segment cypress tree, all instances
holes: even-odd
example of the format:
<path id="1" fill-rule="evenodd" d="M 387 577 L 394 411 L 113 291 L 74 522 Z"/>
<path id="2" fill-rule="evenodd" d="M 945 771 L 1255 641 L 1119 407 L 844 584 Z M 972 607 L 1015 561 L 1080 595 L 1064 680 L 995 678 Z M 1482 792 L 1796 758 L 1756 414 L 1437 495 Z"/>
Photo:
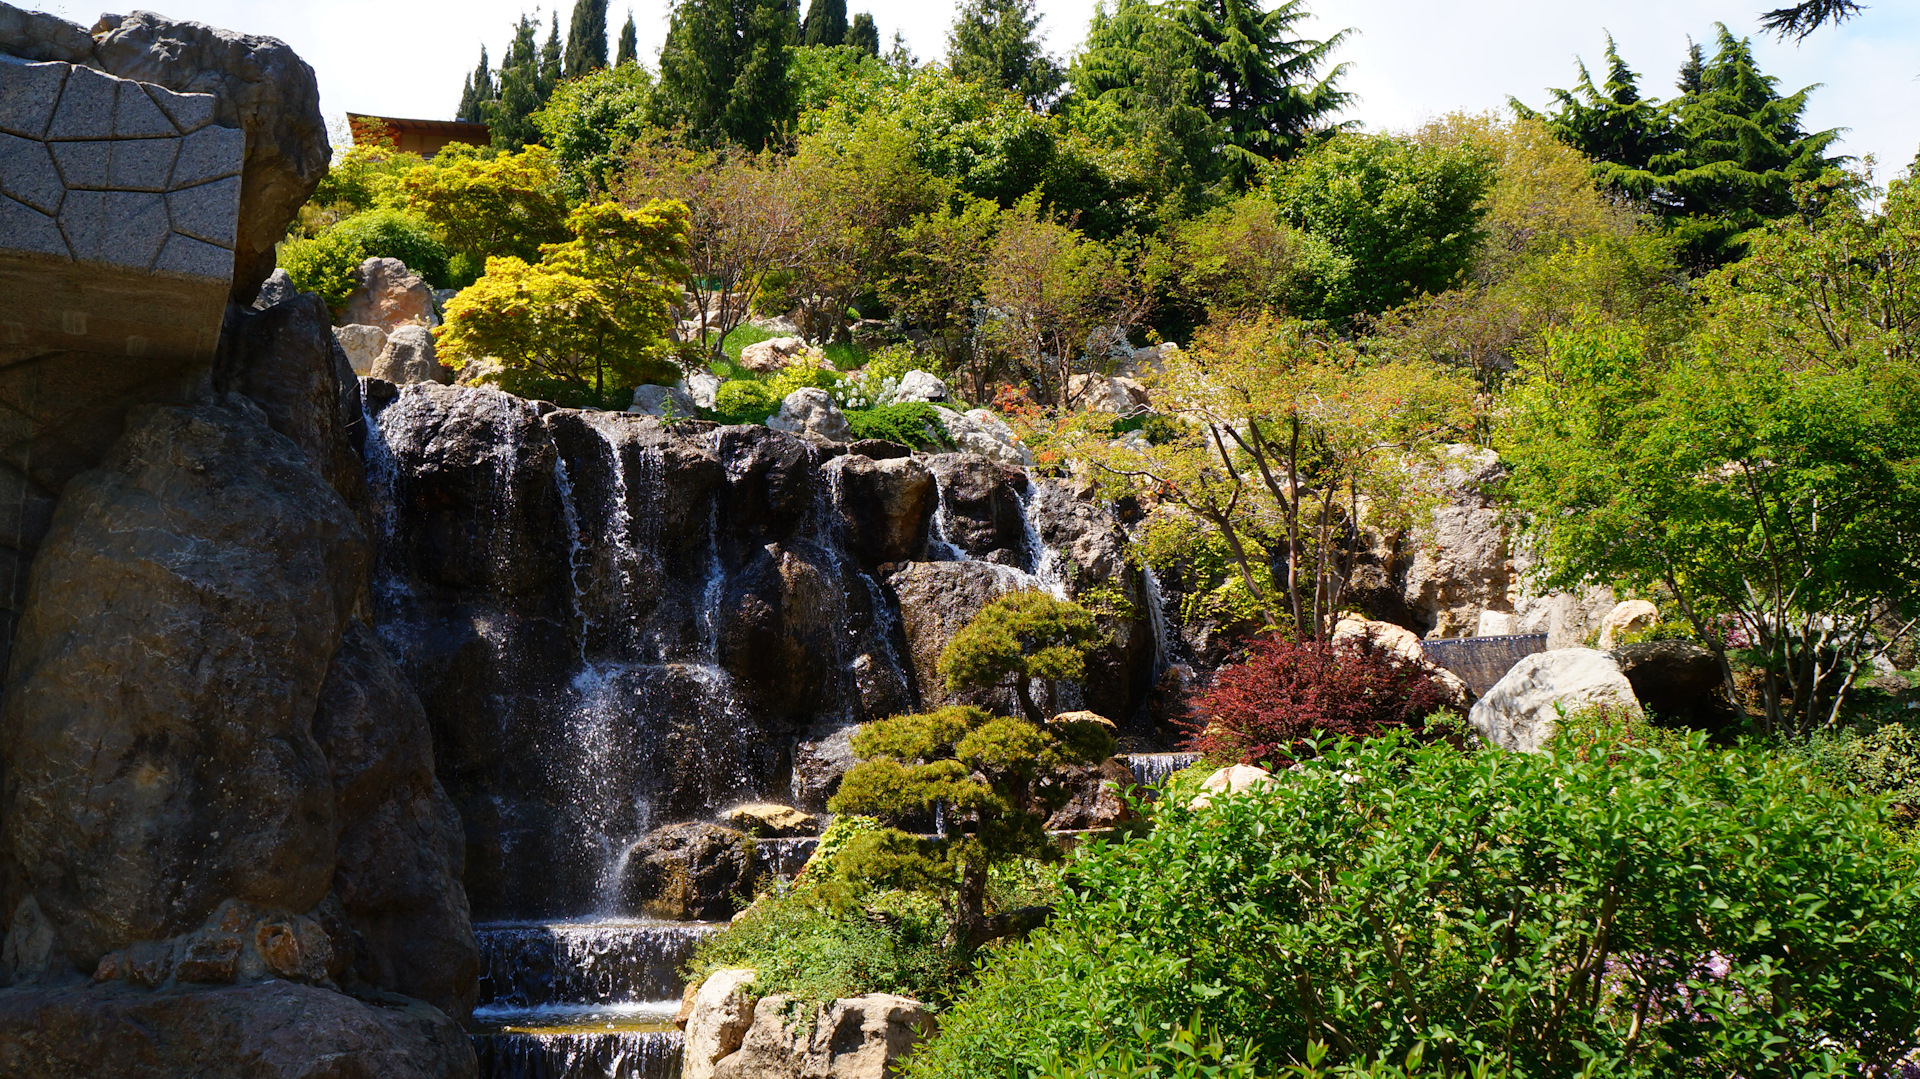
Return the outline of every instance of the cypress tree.
<path id="1" fill-rule="evenodd" d="M 552 17 L 549 39 L 541 50 L 538 68 L 538 91 L 540 102 L 544 104 L 562 77 L 563 69 L 563 50 L 558 23 L 558 16 L 556 11 Z"/>
<path id="2" fill-rule="evenodd" d="M 871 56 L 878 57 L 880 52 L 880 37 L 874 20 L 871 14 L 862 12 L 854 16 L 846 32 L 844 44 L 861 49 Z"/>
<path id="3" fill-rule="evenodd" d="M 455 119 L 466 122 L 485 122 L 485 111 L 496 94 L 487 51 L 483 44 L 479 62 L 475 70 L 466 76 L 458 110 Z"/>
<path id="4" fill-rule="evenodd" d="M 1040 17 L 1034 12 L 1034 0 L 966 0 L 948 34 L 948 66 L 952 76 L 963 81 L 978 82 L 1018 92 L 1036 107 L 1043 104 L 1059 90 L 1065 78 L 1058 62 L 1045 53 L 1035 34 Z"/>
<path id="5" fill-rule="evenodd" d="M 637 47 L 637 31 L 631 9 L 628 14 L 620 33 L 615 65 L 638 64 Z"/>
<path id="6" fill-rule="evenodd" d="M 805 46 L 836 46 L 845 43 L 848 31 L 848 21 L 845 0 L 811 0 L 803 26 L 801 40 Z"/>
<path id="7" fill-rule="evenodd" d="M 676 8 L 661 55 L 658 91 L 654 97 L 659 118 L 667 124 L 683 124 L 693 140 L 712 145 L 730 141 L 759 150 L 791 126 L 796 108 L 794 91 L 788 76 L 788 48 L 799 39 L 798 19 L 789 0 L 684 0 Z"/>
<path id="8" fill-rule="evenodd" d="M 571 19 L 566 46 L 564 67 L 566 77 L 574 78 L 607 66 L 607 30 L 608 0 L 576 0 Z"/>
<path id="9" fill-rule="evenodd" d="M 539 132 L 530 119 L 531 114 L 539 109 L 544 100 L 541 90 L 540 54 L 536 42 L 536 26 L 523 14 L 499 70 L 499 92 L 486 109 L 486 121 L 491 125 L 493 145 L 515 152 L 528 143 L 538 141 Z"/>

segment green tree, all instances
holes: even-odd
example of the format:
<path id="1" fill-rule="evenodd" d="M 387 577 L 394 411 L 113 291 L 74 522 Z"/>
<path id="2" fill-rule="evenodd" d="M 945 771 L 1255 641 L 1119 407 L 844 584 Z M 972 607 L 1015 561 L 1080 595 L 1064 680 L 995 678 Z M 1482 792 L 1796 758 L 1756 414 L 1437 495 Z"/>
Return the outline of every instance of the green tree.
<path id="1" fill-rule="evenodd" d="M 947 37 L 947 63 L 950 74 L 959 80 L 979 82 L 1018 93 L 1034 106 L 1045 106 L 1064 85 L 1065 74 L 1058 62 L 1046 53 L 1036 36 L 1039 19 L 1033 0 L 965 0 Z"/>
<path id="2" fill-rule="evenodd" d="M 591 191 L 606 192 L 612 188 L 632 146 L 654 132 L 647 120 L 653 88 L 651 76 L 639 64 L 621 64 L 563 82 L 545 106 L 531 118 L 541 134 L 541 143 L 550 148 L 567 193 L 577 201 Z"/>
<path id="3" fill-rule="evenodd" d="M 1026 718 L 1036 725 L 1057 709 L 1058 682 L 1082 678 L 1086 653 L 1102 642 L 1093 614 L 1079 605 L 1036 590 L 1005 594 L 989 602 L 952 639 L 939 656 L 938 670 L 949 692 L 1012 689 Z M 1047 710 L 1033 697 L 1031 683 L 1037 681 L 1044 686 Z"/>
<path id="4" fill-rule="evenodd" d="M 423 220 L 393 208 L 375 208 L 349 216 L 312 237 L 286 243 L 278 259 L 299 290 L 317 293 L 333 307 L 343 306 L 357 285 L 355 273 L 364 260 L 378 257 L 399 259 L 434 287 L 448 286 L 448 251 Z"/>
<path id="5" fill-rule="evenodd" d="M 541 90 L 540 61 L 533 22 L 522 14 L 499 70 L 497 96 L 486 105 L 484 119 L 490 126 L 493 146 L 513 152 L 538 139 L 538 132 L 531 120 L 532 114 L 539 109 L 544 100 Z"/>
<path id="6" fill-rule="evenodd" d="M 863 12 L 854 16 L 846 33 L 845 44 L 877 58 L 880 54 L 880 41 L 877 26 L 871 14 Z"/>
<path id="7" fill-rule="evenodd" d="M 1715 55 L 1707 60 L 1692 50 L 1681 79 L 1682 94 L 1664 104 L 1641 96 L 1635 76 L 1608 41 L 1609 76 L 1603 88 L 1595 88 L 1583 64 L 1575 90 L 1553 90 L 1554 108 L 1543 117 L 1556 135 L 1594 160 L 1597 179 L 1606 187 L 1637 200 L 1687 244 L 1687 261 L 1698 269 L 1711 269 L 1741 256 L 1740 234 L 1794 212 L 1793 185 L 1813 181 L 1838 161 L 1826 155 L 1839 131 L 1807 132 L 1800 127 L 1811 87 L 1783 97 L 1776 91 L 1777 80 L 1758 71 L 1750 43 L 1718 25 Z M 1537 116 L 1515 102 L 1522 115 Z"/>
<path id="8" fill-rule="evenodd" d="M 995 202 L 963 195 L 947 201 L 932 212 L 919 213 L 895 232 L 898 250 L 881 285 L 882 295 L 897 314 L 932 335 L 949 371 L 966 372 L 973 366 L 973 314 L 982 294 L 1000 210 Z"/>
<path id="9" fill-rule="evenodd" d="M 1856 0 L 1804 0 L 1788 7 L 1770 10 L 1762 15 L 1761 23 L 1764 29 L 1775 33 L 1781 38 L 1792 37 L 1800 41 L 1824 25 L 1838 25 L 1857 15 L 1865 7 Z"/>
<path id="10" fill-rule="evenodd" d="M 847 43 L 848 19 L 845 0 L 810 0 L 802 29 L 800 44 L 808 46 L 838 46 Z"/>
<path id="11" fill-rule="evenodd" d="M 457 371 L 482 358 L 501 365 L 493 377 L 510 392 L 560 395 L 599 407 L 642 382 L 670 375 L 675 369 L 668 335 L 669 309 L 685 276 L 686 212 L 677 202 L 655 202 L 633 210 L 608 202 L 574 209 L 565 222 L 572 240 L 544 246 L 542 262 L 531 265 L 516 256 L 489 257 L 485 276 L 448 302 L 445 323 L 436 333 L 441 360 Z"/>
<path id="12" fill-rule="evenodd" d="M 1183 167 L 1202 184 L 1222 175 L 1242 187 L 1251 182 L 1264 162 L 1289 158 L 1316 137 L 1337 126 L 1332 118 L 1351 102 L 1351 95 L 1336 88 L 1345 65 L 1327 65 L 1347 32 L 1319 41 L 1289 37 L 1296 25 L 1310 16 L 1303 0 L 1287 0 L 1268 12 L 1259 0 L 1119 0 L 1111 11 L 1100 7 L 1070 76 L 1077 97 L 1094 104 L 1114 94 L 1111 107 L 1130 115 L 1141 130 L 1165 130 L 1190 147 Z"/>
<path id="13" fill-rule="evenodd" d="M 476 68 L 467 75 L 455 119 L 466 122 L 485 122 L 486 111 L 489 105 L 498 95 L 489 64 L 487 50 L 483 44 L 479 63 Z"/>
<path id="14" fill-rule="evenodd" d="M 1218 319 L 1242 318 L 1262 313 L 1284 316 L 1322 312 L 1329 306 L 1326 286 L 1351 279 L 1352 264 L 1323 238 L 1291 226 L 1275 201 L 1256 191 L 1228 201 L 1204 213 L 1177 223 L 1173 230 L 1173 249 L 1178 268 L 1175 295 L 1193 306 L 1195 313 Z"/>
<path id="15" fill-rule="evenodd" d="M 633 65 L 637 66 L 639 62 L 637 48 L 637 28 L 630 8 L 626 20 L 621 28 L 616 57 L 616 66 Z"/>
<path id="16" fill-rule="evenodd" d="M 576 0 L 571 19 L 564 60 L 565 77 L 578 78 L 590 72 L 607 66 L 607 40 L 608 0 Z"/>
<path id="17" fill-rule="evenodd" d="M 549 37 L 541 49 L 537 85 L 540 102 L 544 104 L 562 79 L 564 53 L 556 10 L 551 19 Z"/>
<path id="18" fill-rule="evenodd" d="M 789 0 L 686 0 L 675 7 L 661 58 L 655 114 L 665 126 L 680 126 L 697 142 L 716 146 L 728 140 L 754 150 L 765 148 L 789 129 L 794 119 L 794 94 L 788 71 L 788 47 L 798 42 L 798 22 Z"/>
<path id="19" fill-rule="evenodd" d="M 528 262 L 538 259 L 541 245 L 562 240 L 567 236 L 564 192 L 551 154 L 543 146 L 530 146 L 518 153 L 498 153 L 454 144 L 442 150 L 433 160 L 404 174 L 398 182 L 408 211 L 427 221 L 442 238 L 455 257 L 454 277 L 470 279 L 494 255 L 509 255 Z"/>
<path id="20" fill-rule="evenodd" d="M 1347 280 L 1324 285 L 1326 307 L 1309 315 L 1337 320 L 1377 313 L 1425 293 L 1440 293 L 1460 283 L 1471 266 L 1483 236 L 1484 198 L 1495 174 L 1489 154 L 1477 144 L 1465 143 L 1452 147 L 1427 147 L 1400 136 L 1345 134 L 1273 170 L 1268 190 L 1290 223 L 1325 240 L 1351 269 Z"/>

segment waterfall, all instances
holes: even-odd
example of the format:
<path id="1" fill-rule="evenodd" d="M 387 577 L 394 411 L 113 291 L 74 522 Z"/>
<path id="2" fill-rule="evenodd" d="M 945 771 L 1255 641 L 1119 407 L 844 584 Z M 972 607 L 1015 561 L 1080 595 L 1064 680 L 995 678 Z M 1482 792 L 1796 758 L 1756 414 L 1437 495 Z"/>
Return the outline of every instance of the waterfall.
<path id="1" fill-rule="evenodd" d="M 1150 564 L 1142 557 L 1141 562 L 1143 598 L 1147 607 L 1149 625 L 1152 632 L 1154 651 L 1149 685 L 1157 686 L 1161 678 L 1171 665 L 1172 635 L 1165 613 L 1165 606 L 1156 573 Z"/>
<path id="2" fill-rule="evenodd" d="M 475 1035 L 474 1040 L 480 1075 L 495 1079 L 676 1079 L 680 1076 L 683 1036 L 678 1030 L 541 1033 L 519 1031 L 495 1035 Z"/>
<path id="3" fill-rule="evenodd" d="M 1031 575 L 1041 589 L 1062 600 L 1070 599 L 1067 588 L 1065 556 L 1043 540 L 1038 521 L 1038 483 L 1029 476 L 1024 490 L 1018 495 L 1023 525 L 1032 565 Z"/>
<path id="4" fill-rule="evenodd" d="M 1169 752 L 1165 753 L 1138 753 L 1127 755 L 1126 760 L 1138 784 L 1143 787 L 1159 788 L 1175 773 L 1193 765 L 1200 759 L 1200 755 L 1193 753 Z"/>

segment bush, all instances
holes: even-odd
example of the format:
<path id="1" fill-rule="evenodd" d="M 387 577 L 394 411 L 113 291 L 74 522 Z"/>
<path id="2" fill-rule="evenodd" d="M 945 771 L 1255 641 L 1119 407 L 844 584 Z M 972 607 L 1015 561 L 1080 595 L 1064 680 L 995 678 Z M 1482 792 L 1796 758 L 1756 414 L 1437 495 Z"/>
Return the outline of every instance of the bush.
<path id="1" fill-rule="evenodd" d="M 714 407 L 711 411 L 720 422 L 731 424 L 762 423 L 780 408 L 780 399 L 774 397 L 769 386 L 762 382 L 745 379 L 735 379 L 722 383 L 716 391 Z"/>
<path id="2" fill-rule="evenodd" d="M 1268 1073 L 1298 1062 L 1311 1040 L 1329 1043 L 1334 1066 L 1400 1060 L 1422 1043 L 1428 1060 L 1456 1070 L 1479 1062 L 1510 1076 L 1837 1076 L 1888 1068 L 1914 1048 L 1920 1021 L 1920 888 L 1880 806 L 1830 789 L 1805 768 L 1753 746 L 1715 752 L 1697 735 L 1682 754 L 1628 746 L 1608 755 L 1467 753 L 1398 736 L 1338 744 L 1267 792 L 1218 800 L 1200 812 L 1169 803 L 1150 834 L 1123 843 L 1084 846 L 1052 924 L 993 959 L 972 992 L 943 1017 L 942 1034 L 908 1062 L 911 1079 L 1042 1075 L 1051 1060 L 1127 1038 L 1140 1014 L 1167 1028 L 1190 1015 L 1230 1045 L 1251 1044 Z"/>
<path id="3" fill-rule="evenodd" d="M 966 969 L 943 939 L 946 927 L 938 906 L 927 899 L 898 892 L 875 894 L 864 905 L 848 901 L 840 892 L 809 883 L 782 894 L 766 894 L 735 919 L 725 931 L 703 940 L 687 966 L 691 981 L 723 968 L 750 968 L 756 971 L 755 990 L 763 994 L 782 993 L 813 1002 L 873 993 L 896 993 L 935 1003 L 946 1000 Z"/>
<path id="4" fill-rule="evenodd" d="M 367 258 L 384 257 L 399 259 L 434 287 L 447 287 L 449 266 L 449 254 L 423 220 L 396 209 L 373 209 L 346 218 L 310 239 L 291 241 L 281 251 L 279 261 L 297 288 L 321 295 L 331 307 L 343 306 L 356 286 L 354 272 Z"/>
<path id="5" fill-rule="evenodd" d="M 1887 797 L 1905 820 L 1920 816 L 1920 729 L 1900 723 L 1890 723 L 1871 730 L 1848 728 L 1813 733 L 1805 742 L 1792 745 L 1788 754 L 1807 761 L 1816 771 L 1845 792 L 1857 795 Z"/>
<path id="6" fill-rule="evenodd" d="M 913 447 L 945 446 L 944 430 L 930 404 L 907 402 L 866 409 L 851 409 L 844 412 L 855 439 L 879 439 Z"/>
<path id="7" fill-rule="evenodd" d="M 1235 757 L 1247 763 L 1291 761 L 1317 732 L 1339 736 L 1366 737 L 1399 728 L 1434 737 L 1426 719 L 1450 705 L 1449 692 L 1426 670 L 1398 659 L 1369 639 L 1336 648 L 1325 641 L 1294 642 L 1270 634 L 1254 643 L 1241 663 L 1220 670 L 1209 689 L 1193 704 L 1191 748 L 1203 753 Z"/>

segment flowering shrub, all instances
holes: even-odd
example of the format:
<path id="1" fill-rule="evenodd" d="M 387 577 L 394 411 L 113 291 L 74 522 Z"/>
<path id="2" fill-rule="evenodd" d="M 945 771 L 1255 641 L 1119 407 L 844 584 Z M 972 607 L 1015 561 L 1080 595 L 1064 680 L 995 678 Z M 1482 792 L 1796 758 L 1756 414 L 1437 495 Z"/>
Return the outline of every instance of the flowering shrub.
<path id="1" fill-rule="evenodd" d="M 1202 753 L 1231 756 L 1248 763 L 1291 761 L 1315 731 L 1338 736 L 1368 737 L 1403 728 L 1425 737 L 1441 733 L 1428 730 L 1427 718 L 1449 707 L 1449 692 L 1427 671 L 1393 656 L 1369 638 L 1339 647 L 1316 641 L 1297 642 L 1270 635 L 1254 642 L 1242 663 L 1221 669 L 1210 688 L 1192 705 L 1190 748 Z"/>

